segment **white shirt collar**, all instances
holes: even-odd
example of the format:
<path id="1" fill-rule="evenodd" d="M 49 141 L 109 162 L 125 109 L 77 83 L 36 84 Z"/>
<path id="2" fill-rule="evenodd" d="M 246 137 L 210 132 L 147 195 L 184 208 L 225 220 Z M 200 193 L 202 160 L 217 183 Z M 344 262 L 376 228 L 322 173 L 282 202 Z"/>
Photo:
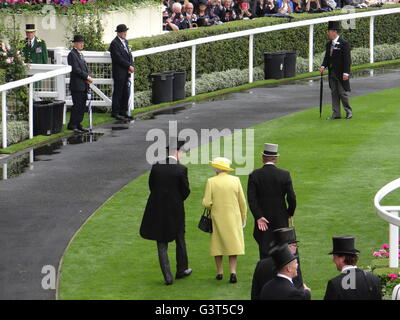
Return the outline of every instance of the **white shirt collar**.
<path id="1" fill-rule="evenodd" d="M 293 284 L 293 282 L 291 278 L 285 275 L 278 273 L 277 276 L 283 278 L 284 278 L 288 280 Z"/>
<path id="2" fill-rule="evenodd" d="M 334 45 L 338 43 L 338 40 L 340 36 L 338 36 L 333 40 L 332 41 L 333 46 Z"/>
<path id="3" fill-rule="evenodd" d="M 265 165 L 275 165 L 275 163 L 273 162 L 266 162 Z"/>
<path id="4" fill-rule="evenodd" d="M 170 156 L 167 157 L 170 158 L 171 158 L 178 162 L 177 158 L 174 156 L 170 155 Z"/>
<path id="5" fill-rule="evenodd" d="M 125 39 L 123 39 L 118 36 L 118 37 L 123 44 L 125 48 L 126 46 L 126 44 Z"/>
<path id="6" fill-rule="evenodd" d="M 347 271 L 348 270 L 353 269 L 357 269 L 357 266 L 346 266 L 344 267 L 343 267 L 341 272 L 343 273 Z"/>

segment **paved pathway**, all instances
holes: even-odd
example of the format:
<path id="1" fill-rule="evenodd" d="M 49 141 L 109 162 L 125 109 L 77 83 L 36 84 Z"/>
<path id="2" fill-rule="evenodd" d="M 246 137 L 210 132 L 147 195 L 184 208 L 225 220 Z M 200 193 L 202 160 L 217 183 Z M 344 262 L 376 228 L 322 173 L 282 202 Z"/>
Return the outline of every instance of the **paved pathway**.
<path id="1" fill-rule="evenodd" d="M 318 105 L 319 82 L 300 81 L 293 84 L 282 85 L 277 87 L 259 87 L 221 97 L 214 101 L 183 105 L 189 107 L 176 113 L 156 115 L 153 119 L 136 121 L 128 130 L 120 130 L 114 125 L 110 124 L 100 128 L 107 133 L 96 142 L 76 145 L 70 144 L 62 147 L 59 152 L 50 156 L 42 155 L 37 158 L 41 160 L 34 162 L 32 170 L 28 170 L 18 177 L 0 181 L 0 299 L 55 299 L 55 290 L 44 290 L 41 285 L 43 275 L 42 266 L 51 265 L 57 269 L 61 257 L 71 238 L 86 219 L 105 201 L 133 179 L 147 171 L 150 167 L 144 156 L 146 149 L 151 143 L 145 141 L 146 132 L 153 128 L 167 129 L 169 120 L 178 120 L 178 129 L 192 128 L 198 132 L 203 128 L 232 129 L 244 128 L 314 106 Z M 390 70 L 386 73 L 380 73 L 376 71 L 373 77 L 367 74 L 352 80 L 352 97 L 399 86 L 400 70 Z M 330 94 L 326 83 L 324 103 L 330 103 Z M 0 166 L 4 163 L 7 159 L 0 159 Z M 357 117 L 356 109 L 353 117 Z"/>

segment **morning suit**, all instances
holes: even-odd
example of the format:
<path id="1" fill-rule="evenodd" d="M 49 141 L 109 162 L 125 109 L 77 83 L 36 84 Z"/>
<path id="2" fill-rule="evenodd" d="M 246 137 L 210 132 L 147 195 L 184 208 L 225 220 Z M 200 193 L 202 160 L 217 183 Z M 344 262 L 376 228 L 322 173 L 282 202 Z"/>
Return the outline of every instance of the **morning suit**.
<path id="1" fill-rule="evenodd" d="M 188 267 L 188 260 L 184 236 L 185 230 L 185 219 L 184 202 L 190 193 L 187 168 L 177 162 L 174 158 L 168 157 L 164 163 L 157 163 L 153 165 L 150 173 L 149 180 L 150 195 L 147 202 L 140 229 L 140 235 L 145 239 L 157 241 L 158 250 L 160 265 L 165 278 L 172 277 L 170 270 L 167 251 L 168 243 L 175 240 L 176 244 L 177 273 L 185 271 Z"/>
<path id="2" fill-rule="evenodd" d="M 288 279 L 277 276 L 276 275 L 273 279 L 263 286 L 260 296 L 260 300 L 311 300 L 311 295 L 309 290 L 297 289 Z"/>
<path id="3" fill-rule="evenodd" d="M 294 215 L 296 204 L 296 196 L 293 187 L 291 177 L 289 172 L 278 168 L 272 164 L 266 164 L 261 168 L 254 170 L 250 175 L 248 181 L 248 188 L 247 192 L 249 205 L 255 220 L 253 236 L 259 245 L 260 259 L 268 257 L 268 253 L 271 244 L 274 239 L 273 230 L 280 228 L 288 227 L 288 219 Z M 258 230 L 257 219 L 264 217 L 269 221 L 268 226 L 268 230 L 262 231 Z"/>
<path id="4" fill-rule="evenodd" d="M 328 282 L 325 295 L 324 300 L 382 300 L 381 291 L 381 285 L 379 277 L 368 272 L 365 272 L 357 267 L 356 269 L 347 269 L 339 275 Z M 352 270 L 355 275 L 355 282 L 353 288 L 350 288 L 352 284 L 350 278 Z"/>
<path id="5" fill-rule="evenodd" d="M 222 172 L 217 175 L 208 179 L 203 200 L 203 206 L 211 209 L 211 215 L 213 230 L 210 239 L 210 253 L 212 256 L 231 255 L 243 255 L 245 252 L 243 231 L 243 227 L 246 221 L 247 209 L 246 201 L 239 177 L 232 176 L 225 172 Z"/>
<path id="6" fill-rule="evenodd" d="M 48 53 L 45 41 L 36 37 L 33 40 L 33 44 L 32 42 L 30 46 L 29 44 L 29 39 L 25 39 L 26 43 L 22 50 L 23 55 L 25 64 L 26 63 L 43 64 L 48 64 Z"/>
<path id="7" fill-rule="evenodd" d="M 276 276 L 277 272 L 274 261 L 272 257 L 268 257 L 259 261 L 256 266 L 253 276 L 251 294 L 251 300 L 260 300 L 260 297 L 263 286 L 271 280 Z M 298 289 L 303 288 L 303 282 L 301 273 L 300 264 L 299 258 L 297 258 L 298 264 L 298 269 L 297 271 L 298 275 L 292 279 L 294 286 Z"/>
<path id="8" fill-rule="evenodd" d="M 89 75 L 89 70 L 87 65 L 82 54 L 78 50 L 74 48 L 69 52 L 67 59 L 68 63 L 72 68 L 70 75 L 70 82 L 69 86 L 71 93 L 73 104 L 71 111 L 70 121 L 68 125 L 68 129 L 78 129 L 82 128 L 81 123 L 84 117 L 85 107 L 86 109 L 87 94 L 89 86 L 86 82 Z"/>
<path id="9" fill-rule="evenodd" d="M 131 52 L 129 48 L 129 44 L 127 40 L 121 39 L 117 36 L 110 44 L 109 51 L 111 55 L 112 63 L 112 75 L 114 82 L 113 94 L 112 101 L 112 116 L 120 115 L 125 116 L 127 115 L 129 98 L 130 94 L 130 75 L 128 71 L 129 67 L 133 65 L 133 61 Z"/>
<path id="10" fill-rule="evenodd" d="M 333 118 L 337 118 L 341 117 L 340 110 L 340 102 L 341 100 L 347 116 L 352 114 L 352 110 L 349 104 L 348 96 L 347 92 L 351 91 L 349 80 L 343 80 L 343 73 L 350 74 L 351 64 L 351 55 L 350 53 L 351 49 L 349 44 L 343 38 L 339 37 L 336 42 L 330 40 L 326 45 L 326 50 L 322 66 L 329 69 L 329 85 L 331 89 Z"/>

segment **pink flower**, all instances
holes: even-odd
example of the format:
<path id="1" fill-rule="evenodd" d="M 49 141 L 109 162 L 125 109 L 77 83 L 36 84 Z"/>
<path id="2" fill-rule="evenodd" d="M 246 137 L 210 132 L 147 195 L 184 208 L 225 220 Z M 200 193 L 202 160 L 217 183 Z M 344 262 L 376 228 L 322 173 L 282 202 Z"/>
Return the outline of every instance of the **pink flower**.
<path id="1" fill-rule="evenodd" d="M 389 274 L 390 280 L 392 281 L 398 278 L 399 276 L 396 274 Z"/>
<path id="2" fill-rule="evenodd" d="M 389 249 L 389 245 L 387 244 L 383 244 L 382 247 L 382 249 Z"/>
<path id="3" fill-rule="evenodd" d="M 377 257 L 381 257 L 381 256 L 380 252 L 375 252 L 374 251 L 373 256 Z"/>
<path id="4" fill-rule="evenodd" d="M 382 249 L 378 251 L 382 254 L 385 254 L 386 252 L 386 250 Z"/>
<path id="5" fill-rule="evenodd" d="M 390 253 L 388 252 L 386 252 L 385 255 L 385 257 L 389 257 Z"/>

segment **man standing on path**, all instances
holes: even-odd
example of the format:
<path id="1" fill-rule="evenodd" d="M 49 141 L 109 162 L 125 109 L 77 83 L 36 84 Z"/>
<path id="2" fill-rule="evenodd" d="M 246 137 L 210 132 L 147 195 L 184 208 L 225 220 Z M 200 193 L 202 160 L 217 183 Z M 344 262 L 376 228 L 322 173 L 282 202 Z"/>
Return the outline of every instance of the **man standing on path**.
<path id="1" fill-rule="evenodd" d="M 296 204 L 296 196 L 293 187 L 291 177 L 289 172 L 276 167 L 278 155 L 278 144 L 265 143 L 264 150 L 262 153 L 263 167 L 255 170 L 250 175 L 248 181 L 248 198 L 249 206 L 255 219 L 255 223 L 253 235 L 259 246 L 260 260 L 269 257 L 268 252 L 274 239 L 273 230 L 288 227 L 288 219 L 294 215 Z"/>
<path id="2" fill-rule="evenodd" d="M 171 285 L 173 280 L 168 257 L 168 242 L 176 241 L 176 279 L 184 278 L 192 273 L 192 269 L 188 268 L 188 259 L 185 240 L 185 219 L 184 202 L 190 193 L 187 169 L 188 168 L 178 162 L 183 153 L 185 141 L 179 140 L 175 137 L 170 139 L 168 150 L 169 155 L 164 163 L 157 163 L 152 166 L 149 178 L 150 195 L 148 200 L 140 229 L 140 235 L 145 239 L 157 241 L 159 261 L 166 285 Z"/>
<path id="3" fill-rule="evenodd" d="M 127 30 L 129 30 L 125 24 L 119 24 L 116 29 L 117 35 L 111 43 L 109 49 L 112 61 L 112 75 L 114 82 L 112 101 L 112 112 L 111 116 L 119 120 L 133 120 L 132 116 L 128 115 L 128 105 L 130 93 L 130 86 L 132 85 L 130 81 L 130 76 L 134 71 L 133 60 L 127 39 Z"/>
<path id="4" fill-rule="evenodd" d="M 73 48 L 67 58 L 68 63 L 72 68 L 70 76 L 70 85 L 69 83 L 73 104 L 69 123 L 67 129 L 72 130 L 76 133 L 82 133 L 90 131 L 82 127 L 81 123 L 83 119 L 86 106 L 87 96 L 89 86 L 93 81 L 89 74 L 89 70 L 87 65 L 81 52 L 84 46 L 84 38 L 80 35 L 75 35 L 73 41 Z"/>
<path id="5" fill-rule="evenodd" d="M 351 64 L 350 45 L 344 39 L 339 36 L 338 32 L 340 29 L 340 21 L 329 21 L 328 26 L 327 36 L 330 41 L 326 45 L 326 53 L 322 64 L 319 69 L 321 76 L 327 67 L 329 71 L 329 85 L 331 89 L 332 101 L 332 116 L 327 119 L 328 120 L 341 119 L 340 106 L 341 101 L 346 112 L 346 119 L 352 119 L 352 109 L 349 103 L 348 92 L 351 92 L 349 79 Z"/>

